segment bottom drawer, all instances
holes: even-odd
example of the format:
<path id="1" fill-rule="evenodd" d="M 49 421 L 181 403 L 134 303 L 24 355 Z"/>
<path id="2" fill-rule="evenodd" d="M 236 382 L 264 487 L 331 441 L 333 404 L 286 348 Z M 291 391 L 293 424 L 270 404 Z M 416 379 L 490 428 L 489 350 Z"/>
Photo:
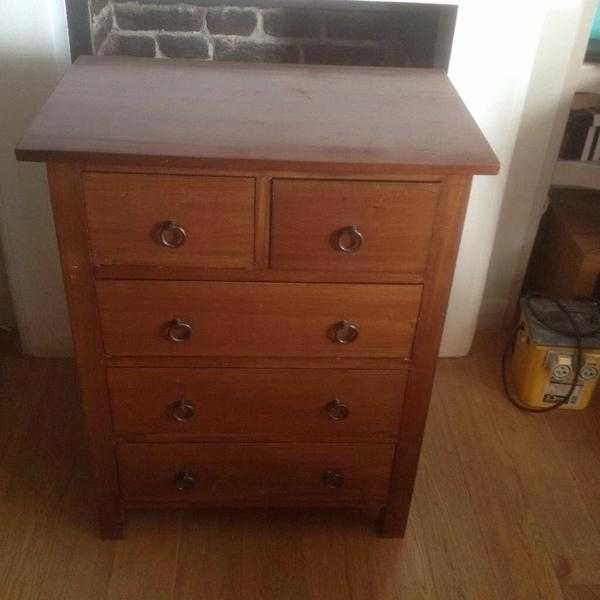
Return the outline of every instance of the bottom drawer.
<path id="1" fill-rule="evenodd" d="M 395 445 L 391 444 L 212 444 L 122 444 L 117 447 L 122 494 L 126 502 L 135 504 L 152 503 L 243 505 L 261 506 L 320 506 L 324 505 L 361 506 L 383 504 L 386 500 Z"/>

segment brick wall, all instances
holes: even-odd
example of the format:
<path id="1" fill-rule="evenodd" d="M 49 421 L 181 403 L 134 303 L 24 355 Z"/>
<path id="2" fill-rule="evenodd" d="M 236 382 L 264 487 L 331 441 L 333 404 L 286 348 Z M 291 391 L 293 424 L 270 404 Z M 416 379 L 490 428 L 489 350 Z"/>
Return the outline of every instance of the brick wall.
<path id="1" fill-rule="evenodd" d="M 447 68 L 456 12 L 454 7 L 430 5 L 414 5 L 368 2 L 346 2 L 326 0 L 319 2 L 291 3 L 239 0 L 220 5 L 216 0 L 89 0 L 92 44 L 95 53 L 168 58 L 172 57 L 224 61 L 290 62 L 294 63 L 405 66 Z"/>

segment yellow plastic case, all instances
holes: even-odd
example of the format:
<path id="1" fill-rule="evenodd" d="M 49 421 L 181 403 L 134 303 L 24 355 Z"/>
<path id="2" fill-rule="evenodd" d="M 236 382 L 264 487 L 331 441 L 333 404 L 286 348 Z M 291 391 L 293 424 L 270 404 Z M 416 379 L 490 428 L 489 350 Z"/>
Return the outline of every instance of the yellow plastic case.
<path id="1" fill-rule="evenodd" d="M 526 310 L 522 310 L 521 318 L 510 365 L 512 380 L 520 403 L 531 408 L 544 408 L 548 407 L 567 395 L 572 385 L 577 351 L 573 345 L 564 346 L 556 335 L 556 344 L 543 343 L 539 338 L 544 337 L 549 339 L 552 334 L 539 336 L 540 323 L 536 321 L 534 332 L 530 326 L 531 316 Z M 568 403 L 562 404 L 560 408 L 581 410 L 588 406 L 599 379 L 600 369 L 600 348 L 583 347 L 581 366 L 577 383 Z M 572 345 L 572 339 L 566 338 Z"/>

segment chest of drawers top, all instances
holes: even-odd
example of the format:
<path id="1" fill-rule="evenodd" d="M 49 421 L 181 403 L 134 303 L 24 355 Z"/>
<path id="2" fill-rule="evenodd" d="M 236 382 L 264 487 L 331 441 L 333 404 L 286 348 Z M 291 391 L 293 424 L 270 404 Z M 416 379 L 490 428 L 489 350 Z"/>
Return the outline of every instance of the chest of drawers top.
<path id="1" fill-rule="evenodd" d="M 208 63 L 182 60 L 165 61 L 122 57 L 80 57 L 67 73 L 32 124 L 17 150 L 18 157 L 27 160 L 88 160 L 136 164 L 170 165 L 279 171 L 288 169 L 327 174 L 393 175 L 419 172 L 496 173 L 498 161 L 445 74 L 437 70 L 322 66 Z"/>
<path id="2" fill-rule="evenodd" d="M 15 150 L 20 159 L 47 162 L 102 531 L 106 536 L 121 536 L 125 509 L 143 506 L 243 505 L 248 506 L 365 506 L 383 509 L 383 532 L 401 536 L 406 524 L 432 385 L 435 364 L 472 175 L 496 173 L 498 160 L 443 72 L 425 70 L 210 63 L 84 56 L 68 71 Z"/>

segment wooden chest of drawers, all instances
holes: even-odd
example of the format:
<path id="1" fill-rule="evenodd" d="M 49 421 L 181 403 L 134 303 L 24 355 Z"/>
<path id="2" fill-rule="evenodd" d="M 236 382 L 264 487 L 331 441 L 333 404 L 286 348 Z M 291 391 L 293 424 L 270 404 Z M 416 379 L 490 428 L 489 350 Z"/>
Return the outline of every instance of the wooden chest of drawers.
<path id="1" fill-rule="evenodd" d="M 67 74 L 16 151 L 19 159 L 47 161 L 103 535 L 120 536 L 128 507 L 219 505 L 248 506 L 341 506 L 382 508 L 382 533 L 402 536 L 407 519 L 445 312 L 472 174 L 497 172 L 497 160 L 443 74 L 427 71 L 259 65 L 227 65 L 111 58 L 83 58 Z"/>

